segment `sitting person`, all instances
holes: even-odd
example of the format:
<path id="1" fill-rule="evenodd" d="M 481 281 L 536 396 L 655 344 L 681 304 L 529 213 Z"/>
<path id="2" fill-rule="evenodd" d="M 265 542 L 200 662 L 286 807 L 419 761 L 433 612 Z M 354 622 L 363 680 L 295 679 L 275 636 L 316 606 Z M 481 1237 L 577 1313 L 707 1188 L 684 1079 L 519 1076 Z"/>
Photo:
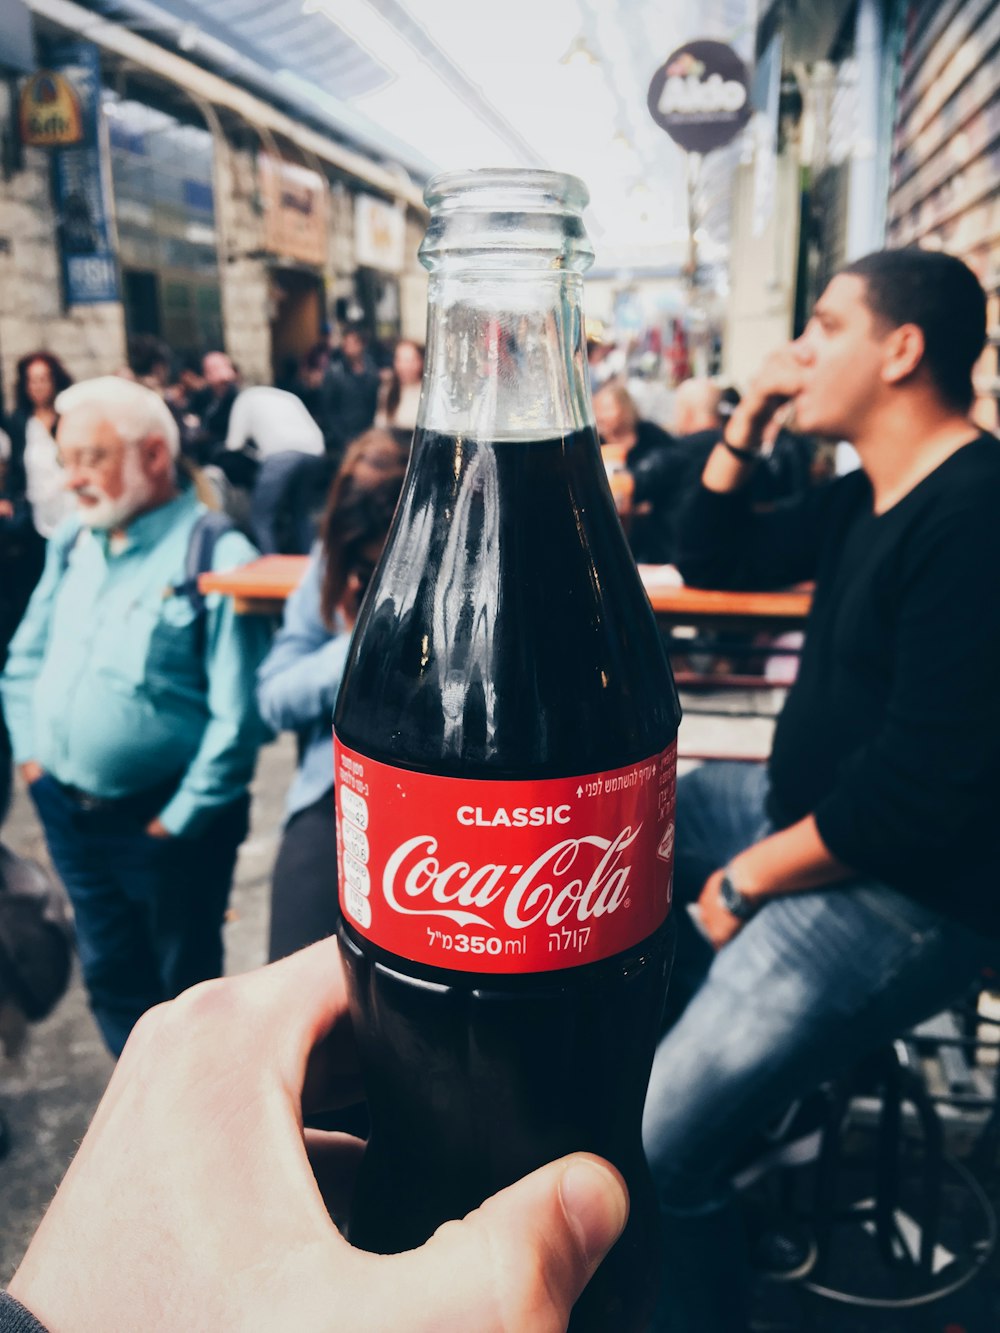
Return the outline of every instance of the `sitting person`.
<path id="1" fill-rule="evenodd" d="M 703 437 L 703 442 L 713 446 L 725 422 L 731 414 L 733 405 L 731 399 L 735 391 L 725 391 L 713 379 L 697 377 L 684 380 L 675 390 L 673 429 L 678 440 L 694 444 L 697 437 Z M 736 394 L 737 404 L 740 397 Z"/>
<path id="2" fill-rule="evenodd" d="M 351 447 L 341 473 L 335 480 L 321 526 L 321 535 L 302 581 L 286 605 L 283 625 L 258 673 L 258 703 L 263 717 L 276 730 L 294 730 L 298 736 L 300 761 L 286 804 L 286 823 L 273 874 L 269 953 L 272 961 L 333 932 L 338 924 L 332 716 L 360 603 L 383 546 L 402 481 L 403 458 L 397 449 L 394 471 L 365 472 L 364 449 Z M 369 432 L 377 449 L 381 432 Z"/>
<path id="3" fill-rule="evenodd" d="M 619 384 L 612 383 L 599 390 L 593 400 L 596 424 L 601 443 L 601 450 L 615 502 L 636 561 L 653 564 L 670 562 L 673 556 L 673 533 L 677 504 L 684 494 L 682 483 L 687 470 L 683 454 L 676 449 L 673 438 L 653 422 L 642 420 L 628 391 Z"/>
<path id="4" fill-rule="evenodd" d="M 348 326 L 343 333 L 339 356 L 331 360 L 323 381 L 321 395 L 321 410 L 328 451 L 338 459 L 342 456 L 348 443 L 374 424 L 381 381 L 378 369 L 367 348 L 367 338 L 359 326 Z"/>
<path id="5" fill-rule="evenodd" d="M 986 339 L 986 297 L 968 267 L 943 253 L 903 250 L 873 254 L 844 269 L 824 291 L 801 338 L 769 356 L 728 425 L 681 520 L 679 566 L 687 582 L 714 587 L 769 588 L 814 578 L 816 590 L 800 672 L 777 726 L 769 765 L 706 763 L 678 783 L 676 883 L 678 951 L 668 1008 L 675 1017 L 656 1052 L 646 1105 L 643 1135 L 664 1218 L 663 1298 L 656 1328 L 681 1333 L 737 1333 L 747 1327 L 728 1177 L 755 1134 L 789 1104 L 956 998 L 1000 949 L 999 861 L 994 812 L 1000 797 L 1000 716 L 995 685 L 1000 661 L 1000 601 L 983 590 L 1000 557 L 1000 448 L 971 422 L 972 370 Z M 747 497 L 767 422 L 790 401 L 798 429 L 854 443 L 864 469 L 767 511 L 755 510 Z M 708 943 L 695 931 L 684 905 L 693 905 Z"/>

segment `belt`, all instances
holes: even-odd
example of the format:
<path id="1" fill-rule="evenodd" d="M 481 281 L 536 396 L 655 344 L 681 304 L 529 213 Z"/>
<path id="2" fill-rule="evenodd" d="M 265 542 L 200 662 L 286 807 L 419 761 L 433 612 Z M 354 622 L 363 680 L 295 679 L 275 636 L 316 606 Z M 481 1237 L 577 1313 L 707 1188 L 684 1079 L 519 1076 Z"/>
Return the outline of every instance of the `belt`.
<path id="1" fill-rule="evenodd" d="M 116 798 L 103 797 L 57 780 L 58 787 L 80 810 L 89 813 L 102 813 L 126 815 L 147 814 L 151 816 L 164 806 L 177 789 L 180 779 L 174 779 L 139 792 Z"/>

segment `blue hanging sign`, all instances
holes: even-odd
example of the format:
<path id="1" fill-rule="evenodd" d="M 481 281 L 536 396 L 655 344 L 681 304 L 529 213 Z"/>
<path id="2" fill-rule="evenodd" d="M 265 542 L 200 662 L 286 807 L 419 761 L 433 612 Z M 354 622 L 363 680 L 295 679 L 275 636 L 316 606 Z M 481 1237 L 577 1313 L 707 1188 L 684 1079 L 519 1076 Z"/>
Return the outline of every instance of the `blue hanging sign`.
<path id="1" fill-rule="evenodd" d="M 55 48 L 50 66 L 74 90 L 80 111 L 82 133 L 78 144 L 53 148 L 53 180 L 65 298 L 67 306 L 113 302 L 120 300 L 117 258 L 112 243 L 108 168 L 101 141 L 101 88 L 98 50 L 92 43 L 72 42 Z"/>

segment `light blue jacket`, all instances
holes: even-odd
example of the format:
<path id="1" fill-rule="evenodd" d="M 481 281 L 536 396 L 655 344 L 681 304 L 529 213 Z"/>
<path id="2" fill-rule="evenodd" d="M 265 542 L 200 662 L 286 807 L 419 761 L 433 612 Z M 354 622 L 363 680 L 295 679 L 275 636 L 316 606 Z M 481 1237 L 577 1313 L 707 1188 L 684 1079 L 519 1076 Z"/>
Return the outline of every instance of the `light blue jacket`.
<path id="1" fill-rule="evenodd" d="M 127 796 L 179 777 L 179 788 L 158 816 L 172 834 L 195 834 L 211 820 L 212 811 L 240 797 L 252 779 L 258 747 L 266 735 L 254 702 L 254 674 L 269 642 L 269 626 L 259 617 L 235 615 L 231 597 L 208 596 L 201 630 L 190 598 L 176 587 L 184 582 L 189 535 L 204 507 L 188 492 L 131 522 L 121 548 L 111 549 L 107 532 L 83 530 L 75 516 L 65 520 L 49 542 L 43 574 L 11 645 L 0 689 L 16 762 L 37 761 L 59 781 L 108 800 Z M 213 552 L 213 569 L 224 572 L 249 562 L 257 553 L 245 537 L 235 531 L 221 535 Z"/>
<path id="2" fill-rule="evenodd" d="M 275 731 L 290 730 L 299 734 L 300 762 L 286 801 L 286 819 L 317 801 L 334 786 L 332 739 L 333 713 L 350 646 L 351 634 L 342 628 L 332 632 L 322 620 L 319 607 L 324 565 L 320 547 L 314 549 L 301 582 L 286 603 L 282 627 L 257 674 L 257 700 L 263 718 Z"/>

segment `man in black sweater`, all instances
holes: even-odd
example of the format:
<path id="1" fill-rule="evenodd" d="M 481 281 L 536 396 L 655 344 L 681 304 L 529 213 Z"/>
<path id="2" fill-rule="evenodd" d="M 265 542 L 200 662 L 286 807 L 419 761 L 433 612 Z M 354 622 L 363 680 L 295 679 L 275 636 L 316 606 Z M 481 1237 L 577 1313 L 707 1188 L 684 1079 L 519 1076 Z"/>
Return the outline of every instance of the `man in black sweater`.
<path id="1" fill-rule="evenodd" d="M 770 356 L 713 451 L 682 518 L 678 563 L 688 583 L 764 589 L 815 578 L 816 591 L 800 673 L 779 721 L 768 766 L 706 764 L 678 784 L 676 888 L 681 923 L 671 1013 L 687 1001 L 656 1052 L 643 1134 L 667 1228 L 660 1330 L 736 1333 L 746 1327 L 728 1182 L 753 1136 L 793 1101 L 956 997 L 1000 949 L 1000 851 L 994 814 L 1000 798 L 1000 606 L 991 583 L 1000 560 L 1000 443 L 971 424 L 972 370 L 985 341 L 985 297 L 971 270 L 950 255 L 903 249 L 870 255 L 833 278 L 800 339 Z M 767 512 L 754 511 L 746 498 L 765 428 L 776 410 L 791 401 L 796 429 L 853 443 L 864 469 Z M 706 940 L 690 926 L 689 903 Z"/>

